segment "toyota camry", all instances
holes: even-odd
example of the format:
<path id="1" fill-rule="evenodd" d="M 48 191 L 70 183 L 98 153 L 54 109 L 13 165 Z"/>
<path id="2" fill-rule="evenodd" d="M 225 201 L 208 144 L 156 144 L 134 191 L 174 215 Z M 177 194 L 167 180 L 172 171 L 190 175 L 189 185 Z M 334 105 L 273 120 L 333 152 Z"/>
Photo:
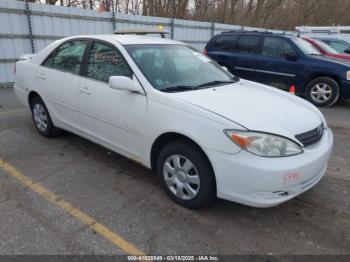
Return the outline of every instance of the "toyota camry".
<path id="1" fill-rule="evenodd" d="M 317 184 L 325 173 L 333 144 L 333 135 L 320 111 L 310 103 L 290 94 L 265 85 L 237 78 L 212 60 L 185 43 L 166 39 L 126 35 L 91 35 L 65 38 L 54 42 L 37 54 L 23 56 L 16 64 L 15 92 L 18 98 L 31 112 L 35 127 L 41 135 L 51 138 L 57 136 L 64 130 L 74 133 L 103 146 L 154 170 L 158 174 L 161 186 L 172 200 L 189 208 L 199 208 L 212 202 L 216 197 L 256 207 L 268 207 L 277 205 L 295 197 Z"/>

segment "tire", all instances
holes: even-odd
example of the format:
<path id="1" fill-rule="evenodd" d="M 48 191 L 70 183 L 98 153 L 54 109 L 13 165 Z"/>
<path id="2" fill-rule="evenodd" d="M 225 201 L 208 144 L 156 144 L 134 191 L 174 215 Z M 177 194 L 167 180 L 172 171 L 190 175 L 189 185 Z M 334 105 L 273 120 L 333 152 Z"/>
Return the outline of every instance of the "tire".
<path id="1" fill-rule="evenodd" d="M 208 159 L 200 149 L 194 145 L 183 140 L 179 140 L 170 143 L 161 150 L 157 162 L 157 173 L 159 177 L 161 185 L 170 198 L 175 202 L 187 208 L 196 209 L 206 206 L 213 202 L 216 198 L 216 185 L 214 173 Z"/>
<path id="2" fill-rule="evenodd" d="M 307 85 L 305 93 L 305 96 L 308 101 L 319 107 L 329 107 L 336 103 L 339 100 L 340 96 L 340 89 L 339 85 L 334 79 L 327 77 L 320 77 L 313 80 Z"/>
<path id="3" fill-rule="evenodd" d="M 57 136 L 61 134 L 61 129 L 55 127 L 52 122 L 50 115 L 43 101 L 40 97 L 36 96 L 38 97 L 33 98 L 30 105 L 32 114 L 32 118 L 35 126 L 39 133 L 43 136 L 48 138 L 52 138 Z"/>

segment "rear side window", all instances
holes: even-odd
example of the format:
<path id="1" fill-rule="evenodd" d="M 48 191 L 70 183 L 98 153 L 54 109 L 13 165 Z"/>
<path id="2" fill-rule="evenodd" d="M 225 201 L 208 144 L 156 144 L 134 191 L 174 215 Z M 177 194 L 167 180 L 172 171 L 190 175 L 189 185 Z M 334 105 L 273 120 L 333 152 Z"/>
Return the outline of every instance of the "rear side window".
<path id="1" fill-rule="evenodd" d="M 345 50 L 350 49 L 349 46 L 348 46 L 344 43 L 336 41 L 322 41 L 328 44 L 337 51 L 344 54 Z"/>
<path id="2" fill-rule="evenodd" d="M 280 57 L 284 57 L 286 53 L 291 53 L 296 54 L 295 50 L 293 48 L 286 40 L 279 38 L 269 37 L 265 37 L 263 46 L 262 51 L 262 55 L 269 56 Z"/>
<path id="3" fill-rule="evenodd" d="M 258 53 L 258 49 L 261 37 L 257 36 L 241 36 L 238 40 L 235 48 L 237 52 L 243 53 L 254 54 Z"/>
<path id="4" fill-rule="evenodd" d="M 110 76 L 124 76 L 131 77 L 132 73 L 129 67 L 124 59 L 118 50 L 112 46 L 97 42 L 94 42 L 88 56 L 88 59 L 86 75 L 89 78 L 103 82 L 108 83 Z"/>
<path id="5" fill-rule="evenodd" d="M 213 44 L 213 47 L 218 49 L 225 50 L 233 50 L 234 48 L 235 43 L 238 37 L 237 35 L 221 35 L 223 36 L 218 36 L 215 40 Z"/>
<path id="6" fill-rule="evenodd" d="M 87 46 L 87 41 L 83 40 L 74 40 L 76 41 L 71 41 L 63 44 L 56 50 L 51 54 L 43 64 L 44 66 L 56 69 L 75 74 L 79 74 L 81 64 L 86 46 Z"/>

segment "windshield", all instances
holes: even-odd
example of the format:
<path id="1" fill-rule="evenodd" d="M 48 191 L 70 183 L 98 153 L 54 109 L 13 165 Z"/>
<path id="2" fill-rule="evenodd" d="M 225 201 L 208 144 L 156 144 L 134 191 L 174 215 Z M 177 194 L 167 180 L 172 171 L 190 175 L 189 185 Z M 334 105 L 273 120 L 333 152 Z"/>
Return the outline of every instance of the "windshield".
<path id="1" fill-rule="evenodd" d="M 323 49 L 327 52 L 333 54 L 339 54 L 336 50 L 329 45 L 321 41 L 317 40 L 312 40 L 317 44 Z"/>
<path id="2" fill-rule="evenodd" d="M 303 54 L 308 55 L 322 55 L 314 46 L 305 40 L 297 37 L 293 38 L 292 39 L 292 40 L 299 48 L 303 53 Z"/>
<path id="3" fill-rule="evenodd" d="M 155 88 L 161 91 L 184 91 L 221 85 L 237 81 L 234 76 L 224 70 L 217 64 L 206 56 L 188 46 L 176 45 L 150 44 L 152 45 L 129 45 L 125 47 L 128 52 L 145 76 L 153 86 Z"/>

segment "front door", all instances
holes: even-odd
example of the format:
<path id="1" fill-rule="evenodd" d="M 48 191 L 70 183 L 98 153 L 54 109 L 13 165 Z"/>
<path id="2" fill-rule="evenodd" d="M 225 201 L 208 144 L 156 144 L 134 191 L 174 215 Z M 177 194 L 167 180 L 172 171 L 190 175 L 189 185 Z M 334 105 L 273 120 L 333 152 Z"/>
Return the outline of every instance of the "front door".
<path id="1" fill-rule="evenodd" d="M 125 91 L 111 89 L 108 83 L 110 76 L 126 76 L 132 78 L 135 84 L 140 84 L 125 60 L 115 46 L 102 42 L 95 41 L 91 45 L 90 49 L 87 54 L 86 67 L 79 84 L 79 105 L 81 112 L 81 120 L 83 131 L 114 150 L 134 159 L 140 161 L 143 148 L 143 138 L 145 126 L 147 107 L 147 99 L 145 94 L 136 94 Z"/>
<path id="2" fill-rule="evenodd" d="M 236 52 L 235 55 L 235 62 L 233 70 L 234 74 L 241 78 L 253 81 L 257 81 L 257 74 L 255 73 L 256 65 L 256 59 L 258 55 L 261 44 L 262 37 L 255 35 L 241 35 L 237 41 L 235 47 Z"/>
<path id="3" fill-rule="evenodd" d="M 265 37 L 264 42 L 262 48 L 261 55 L 256 60 L 256 69 L 257 81 L 268 85 L 276 87 L 280 89 L 287 90 L 293 85 L 297 84 L 296 72 L 298 71 L 299 62 L 295 61 L 286 59 L 286 55 L 291 56 L 295 55 L 297 58 L 297 54 L 293 47 L 285 40 L 281 38 L 275 37 Z"/>

